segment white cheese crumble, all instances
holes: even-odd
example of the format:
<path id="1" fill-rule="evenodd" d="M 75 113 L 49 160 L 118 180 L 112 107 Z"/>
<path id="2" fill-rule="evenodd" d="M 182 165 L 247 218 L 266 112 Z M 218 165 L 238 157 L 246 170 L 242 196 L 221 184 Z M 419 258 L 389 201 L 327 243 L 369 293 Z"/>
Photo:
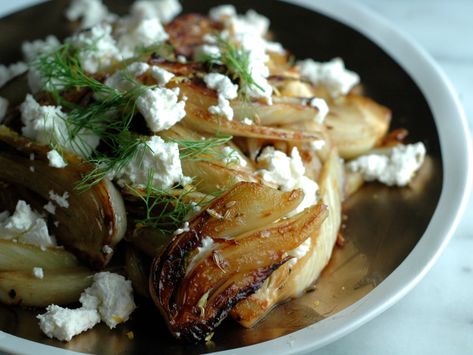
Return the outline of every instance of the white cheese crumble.
<path id="1" fill-rule="evenodd" d="M 139 1 L 135 1 L 132 6 L 130 11 L 132 16 L 137 19 L 142 19 L 157 18 L 161 22 L 165 24 L 173 20 L 182 10 L 182 6 L 178 0 L 161 0 L 145 1 L 141 0 Z"/>
<path id="2" fill-rule="evenodd" d="M 102 252 L 107 255 L 111 254 L 112 252 L 113 254 L 113 248 L 112 248 L 108 245 L 104 245 L 102 248 Z"/>
<path id="3" fill-rule="evenodd" d="M 125 69 L 117 71 L 105 80 L 104 84 L 119 91 L 127 91 L 132 89 L 136 85 L 133 80 L 140 76 L 145 74 L 149 70 L 150 66 L 144 62 L 134 62 L 126 67 Z M 103 99 L 99 95 L 98 99 Z"/>
<path id="4" fill-rule="evenodd" d="M 23 135 L 42 144 L 48 145 L 55 142 L 65 149 L 85 157 L 89 156 L 98 145 L 100 138 L 88 130 L 82 129 L 78 132 L 74 138 L 70 137 L 68 128 L 66 123 L 67 119 L 67 115 L 61 111 L 61 107 L 53 106 L 40 106 L 33 97 L 28 94 L 25 100 L 20 107 L 21 115 L 21 119 L 24 126 L 21 131 Z"/>
<path id="5" fill-rule="evenodd" d="M 167 84 L 174 76 L 174 74 L 164 69 L 157 66 L 152 66 L 150 70 L 151 75 L 156 81 L 158 85 L 163 86 Z"/>
<path id="6" fill-rule="evenodd" d="M 318 111 L 317 116 L 316 114 L 315 119 L 318 123 L 322 124 L 324 121 L 329 112 L 329 108 L 325 100 L 321 98 L 313 98 L 310 102 L 310 106 L 316 108 Z"/>
<path id="7" fill-rule="evenodd" d="M 56 168 L 63 168 L 67 166 L 67 164 L 64 160 L 62 156 L 57 150 L 53 149 L 47 153 L 47 157 L 49 161 L 49 166 Z"/>
<path id="8" fill-rule="evenodd" d="M 150 18 L 148 19 L 144 19 L 135 24 L 130 25 L 130 26 L 118 40 L 118 46 L 124 58 L 130 58 L 134 56 L 137 49 L 154 45 L 156 45 L 165 41 L 169 38 L 158 18 Z"/>
<path id="9" fill-rule="evenodd" d="M 112 27 L 108 24 L 101 24 L 93 27 L 89 30 L 81 32 L 74 36 L 67 41 L 80 50 L 78 55 L 81 66 L 87 72 L 93 74 L 111 65 L 115 62 L 121 60 L 122 56 L 112 35 Z"/>
<path id="10" fill-rule="evenodd" d="M 162 88 L 158 88 L 152 89 L 147 89 L 136 101 L 137 108 L 144 117 L 148 127 L 151 131 L 156 132 L 168 129 L 184 118 L 186 114 L 185 107 L 185 100 L 179 101 L 179 88 L 172 89 Z"/>
<path id="11" fill-rule="evenodd" d="M 235 7 L 233 5 L 225 4 L 227 5 L 222 5 L 212 8 L 209 12 L 209 16 L 213 21 L 222 22 L 227 19 L 233 17 L 235 17 L 237 14 Z"/>
<path id="12" fill-rule="evenodd" d="M 56 194 L 53 190 L 50 190 L 49 193 L 49 199 L 54 202 L 60 207 L 65 208 L 69 208 L 69 204 L 68 197 L 69 199 L 69 194 L 67 191 L 63 193 L 63 195 Z"/>
<path id="13" fill-rule="evenodd" d="M 145 186 L 149 182 L 154 186 L 164 189 L 170 188 L 177 183 L 184 185 L 190 184 L 191 179 L 183 175 L 179 153 L 178 143 L 166 143 L 159 136 L 152 136 L 148 141 L 140 144 L 137 152 L 133 158 L 117 175 L 119 184 L 129 184 L 141 186 Z"/>
<path id="14" fill-rule="evenodd" d="M 68 309 L 55 305 L 51 305 L 46 308 L 46 313 L 36 316 L 39 320 L 39 325 L 44 334 L 51 338 L 56 338 L 61 341 L 70 341 L 74 336 L 94 327 L 94 326 L 100 322 L 100 316 L 96 309 L 87 309 L 83 308 L 75 309 Z"/>
<path id="15" fill-rule="evenodd" d="M 217 73 L 210 73 L 205 76 L 204 80 L 208 88 L 212 89 L 217 91 L 218 97 L 218 106 L 209 106 L 208 111 L 212 114 L 224 116 L 229 120 L 233 120 L 234 113 L 232 108 L 231 108 L 229 100 L 234 99 L 238 96 L 238 85 L 232 83 L 232 81 L 227 76 Z"/>
<path id="16" fill-rule="evenodd" d="M 11 240 L 15 240 L 22 243 L 35 245 L 44 248 L 55 246 L 56 242 L 53 236 L 50 236 L 48 230 L 46 222 L 40 214 L 33 210 L 31 208 L 25 201 L 19 200 L 16 206 L 15 212 L 10 217 L 8 211 L 2 212 L 2 218 L 0 218 L 0 238 Z"/>
<path id="17" fill-rule="evenodd" d="M 28 66 L 24 63 L 22 62 L 18 62 L 16 63 L 8 65 L 10 66 L 0 65 L 0 88 L 4 86 L 7 82 L 16 77 L 22 74 L 28 70 Z"/>
<path id="18" fill-rule="evenodd" d="M 34 267 L 32 272 L 34 277 L 38 279 L 43 279 L 44 277 L 44 272 L 43 268 L 39 267 Z"/>
<path id="19" fill-rule="evenodd" d="M 247 162 L 238 151 L 231 147 L 227 146 L 223 148 L 223 152 L 225 156 L 223 160 L 225 164 L 232 165 L 232 164 L 236 164 L 242 167 L 246 167 L 248 163 Z"/>
<path id="20" fill-rule="evenodd" d="M 317 196 L 318 186 L 316 182 L 305 176 L 305 169 L 297 147 L 294 147 L 291 152 L 291 157 L 287 156 L 284 152 L 276 150 L 272 147 L 266 147 L 257 159 L 259 169 L 258 172 L 263 179 L 265 181 L 278 186 L 284 191 L 290 191 L 296 189 L 302 189 L 304 193 L 304 198 L 297 208 L 287 216 L 292 216 L 317 203 Z"/>
<path id="21" fill-rule="evenodd" d="M 81 28 L 87 28 L 92 27 L 106 21 L 112 21 L 117 17 L 108 12 L 107 8 L 102 2 L 101 0 L 73 0 L 70 5 L 66 10 L 65 14 L 66 18 L 70 21 L 76 21 L 81 19 Z"/>
<path id="22" fill-rule="evenodd" d="M 56 206 L 50 201 L 49 200 L 47 204 L 43 206 L 43 209 L 50 213 L 54 215 L 56 211 Z"/>
<path id="23" fill-rule="evenodd" d="M 120 275 L 108 272 L 101 272 L 94 275 L 94 283 L 81 294 L 80 301 L 84 309 L 95 309 L 99 312 L 101 320 L 107 324 L 112 330 L 119 324 L 127 321 L 129 317 L 136 307 L 133 298 L 133 290 L 131 282 Z"/>
<path id="24" fill-rule="evenodd" d="M 215 62 L 218 62 L 222 54 L 218 46 L 210 44 L 205 44 L 196 48 L 195 52 L 194 53 L 194 60 L 197 61 L 206 61 L 210 59 Z"/>
<path id="25" fill-rule="evenodd" d="M 375 153 L 361 156 L 347 164 L 348 169 L 354 172 L 358 172 L 362 174 L 365 181 L 372 181 L 376 180 L 389 186 L 405 186 L 411 181 L 415 174 L 421 167 L 425 157 L 426 149 L 423 143 L 419 143 L 406 145 L 399 145 L 392 148 L 386 153 Z"/>
<path id="26" fill-rule="evenodd" d="M 24 59 L 28 62 L 34 61 L 40 55 L 51 52 L 60 46 L 60 42 L 55 35 L 48 35 L 44 40 L 40 39 L 35 40 L 30 42 L 26 41 L 22 43 L 22 47 L 21 47 Z"/>
<path id="27" fill-rule="evenodd" d="M 188 266 L 186 271 L 186 275 L 202 260 L 207 256 L 211 253 L 210 252 L 214 249 L 215 244 L 213 240 L 209 235 L 202 240 L 202 244 L 201 246 L 197 248 L 197 253 L 192 259 Z"/>
<path id="28" fill-rule="evenodd" d="M 172 234 L 176 235 L 179 235 L 190 231 L 189 224 L 190 223 L 186 221 L 181 228 L 179 228 Z"/>
<path id="29" fill-rule="evenodd" d="M 359 83 L 360 79 L 356 73 L 346 69 L 343 60 L 340 58 L 335 58 L 330 61 L 325 63 L 317 62 L 311 59 L 308 59 L 298 62 L 298 66 L 301 77 L 310 81 L 315 85 L 322 85 L 327 89 L 332 97 L 337 97 L 341 95 L 346 95 L 353 87 Z"/>
<path id="30" fill-rule="evenodd" d="M 250 118 L 246 117 L 241 121 L 242 124 L 249 125 L 253 125 L 254 123 Z"/>
<path id="31" fill-rule="evenodd" d="M 293 258 L 289 260 L 289 266 L 293 266 L 310 251 L 311 245 L 311 237 L 309 236 L 306 240 L 297 247 L 294 249 L 288 252 L 288 256 L 290 256 Z"/>
<path id="32" fill-rule="evenodd" d="M 8 100 L 0 96 L 0 122 L 1 124 L 5 116 L 8 109 L 9 104 Z"/>
<path id="33" fill-rule="evenodd" d="M 315 151 L 321 150 L 326 145 L 326 141 L 324 140 L 315 140 L 310 143 L 312 149 Z"/>

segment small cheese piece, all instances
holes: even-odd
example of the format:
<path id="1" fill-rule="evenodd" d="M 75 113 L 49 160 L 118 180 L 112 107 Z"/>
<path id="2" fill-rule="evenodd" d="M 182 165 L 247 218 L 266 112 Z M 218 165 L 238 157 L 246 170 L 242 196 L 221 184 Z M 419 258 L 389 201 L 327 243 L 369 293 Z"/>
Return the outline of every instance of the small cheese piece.
<path id="1" fill-rule="evenodd" d="M 44 40 L 40 39 L 35 40 L 30 42 L 26 41 L 22 43 L 22 47 L 21 47 L 24 58 L 27 62 L 31 62 L 35 60 L 38 56 L 42 54 L 51 52 L 60 46 L 60 42 L 55 35 L 48 35 Z"/>
<path id="2" fill-rule="evenodd" d="M 94 283 L 81 294 L 80 301 L 84 309 L 97 310 L 100 315 L 101 320 L 107 324 L 112 330 L 119 324 L 127 321 L 136 307 L 133 297 L 133 290 L 131 282 L 120 275 L 108 272 L 101 272 L 94 275 Z"/>
<path id="3" fill-rule="evenodd" d="M 34 267 L 32 272 L 34 277 L 39 279 L 43 279 L 44 277 L 44 272 L 43 268 L 39 267 Z"/>
<path id="4" fill-rule="evenodd" d="M 328 90 L 331 96 L 335 98 L 342 95 L 346 95 L 353 87 L 359 83 L 360 79 L 356 73 L 346 69 L 343 60 L 339 58 L 335 58 L 330 61 L 325 63 L 317 62 L 311 59 L 308 59 L 298 62 L 298 66 L 301 76 L 315 85 L 322 85 Z"/>
<path id="5" fill-rule="evenodd" d="M 50 338 L 56 338 L 61 341 L 70 341 L 74 336 L 94 327 L 94 326 L 100 322 L 100 316 L 96 309 L 87 309 L 83 308 L 75 309 L 68 309 L 55 305 L 51 305 L 46 308 L 46 313 L 37 316 L 41 330 Z"/>
<path id="6" fill-rule="evenodd" d="M 159 0 L 145 1 L 141 0 L 139 1 L 135 1 L 132 6 L 130 12 L 134 19 L 144 19 L 157 18 L 161 22 L 165 24 L 173 20 L 182 10 L 182 6 L 178 0 Z"/>
<path id="7" fill-rule="evenodd" d="M 190 179 L 183 175 L 181 163 L 179 156 L 179 149 L 177 143 L 169 143 L 165 142 L 158 136 L 153 136 L 146 142 L 140 144 L 137 152 L 129 163 L 119 172 L 117 172 L 118 183 L 122 185 L 129 184 L 139 186 L 146 186 L 149 182 L 154 186 L 164 189 L 168 189 L 178 183 L 185 185 L 190 184 Z"/>
<path id="8" fill-rule="evenodd" d="M 197 252 L 190 262 L 186 270 L 186 275 L 204 258 L 214 249 L 215 245 L 214 241 L 211 237 L 207 236 L 202 240 L 202 244 L 201 246 L 197 248 Z"/>
<path id="9" fill-rule="evenodd" d="M 310 105 L 318 110 L 318 112 L 315 118 L 317 122 L 322 124 L 324 121 L 329 112 L 329 108 L 325 100 L 320 98 L 314 98 L 310 101 Z"/>
<path id="10" fill-rule="evenodd" d="M 66 18 L 70 21 L 76 21 L 81 19 L 81 28 L 89 28 L 99 24 L 106 21 L 113 21 L 116 16 L 112 15 L 108 10 L 101 0 L 73 0 L 70 5 L 67 9 L 65 13 Z"/>
<path id="11" fill-rule="evenodd" d="M 264 180 L 271 184 L 278 186 L 284 191 L 290 191 L 298 188 L 303 190 L 304 194 L 303 200 L 295 210 L 291 212 L 288 216 L 294 215 L 317 203 L 317 196 L 318 186 L 316 182 L 305 176 L 305 169 L 297 147 L 294 147 L 291 152 L 291 157 L 287 156 L 284 152 L 276 150 L 269 146 L 264 149 L 258 158 L 257 162 L 259 168 L 258 172 Z"/>
<path id="12" fill-rule="evenodd" d="M 50 190 L 49 193 L 49 199 L 54 202 L 60 207 L 65 208 L 69 208 L 69 204 L 68 197 L 69 199 L 69 194 L 67 191 L 63 193 L 63 195 L 56 194 L 53 190 Z"/>
<path id="13" fill-rule="evenodd" d="M 8 109 L 9 104 L 8 100 L 0 96 L 0 125 L 5 117 L 6 113 Z"/>
<path id="14" fill-rule="evenodd" d="M 74 36 L 67 41 L 80 50 L 78 55 L 81 66 L 87 72 L 93 74 L 112 65 L 114 62 L 122 60 L 122 55 L 117 47 L 117 44 L 112 36 L 112 27 L 108 24 L 103 24 L 92 27 L 90 30 L 81 32 Z"/>
<path id="15" fill-rule="evenodd" d="M 22 243 L 35 245 L 44 248 L 45 248 L 57 245 L 54 237 L 50 236 L 48 230 L 46 222 L 40 214 L 33 210 L 31 208 L 25 201 L 20 200 L 17 203 L 15 211 L 11 217 L 7 211 L 3 212 L 0 221 L 0 238 L 11 240 L 15 240 Z"/>
<path id="16" fill-rule="evenodd" d="M 144 62 L 134 62 L 126 67 L 125 69 L 117 71 L 105 80 L 105 85 L 120 91 L 128 91 L 132 89 L 136 84 L 132 81 L 140 76 L 145 74 L 149 70 L 150 66 Z M 103 99 L 99 95 L 98 99 Z"/>
<path id="17" fill-rule="evenodd" d="M 102 249 L 102 252 L 107 255 L 111 254 L 112 252 L 113 254 L 113 248 L 112 248 L 108 245 L 104 245 Z"/>
<path id="18" fill-rule="evenodd" d="M 174 76 L 174 74 L 164 69 L 157 66 L 152 66 L 150 71 L 151 75 L 156 81 L 158 85 L 163 86 L 167 84 Z"/>
<path id="19" fill-rule="evenodd" d="M 212 20 L 217 21 L 223 22 L 225 20 L 236 16 L 237 14 L 235 7 L 232 5 L 226 4 L 228 5 L 222 5 L 212 8 L 209 12 L 209 16 Z"/>
<path id="20" fill-rule="evenodd" d="M 233 27 L 234 32 L 239 35 L 244 34 L 248 34 L 253 36 L 262 37 L 267 34 L 270 24 L 269 19 L 253 10 L 248 10 L 245 15 L 236 16 L 231 18 L 231 22 Z"/>
<path id="21" fill-rule="evenodd" d="M 131 58 L 136 54 L 136 50 L 141 48 L 159 44 L 166 41 L 169 37 L 158 18 L 150 18 L 139 21 L 137 24 L 132 24 L 118 40 L 118 46 L 124 58 Z"/>
<path id="22" fill-rule="evenodd" d="M 74 138 L 70 137 L 68 128 L 66 123 L 67 119 L 67 115 L 61 111 L 61 107 L 53 106 L 40 106 L 32 96 L 28 94 L 25 100 L 20 107 L 21 115 L 21 119 L 24 126 L 22 129 L 22 134 L 29 138 L 37 141 L 42 144 L 48 145 L 52 143 L 56 143 L 65 149 L 85 157 L 89 156 L 98 145 L 100 138 L 96 135 L 89 131 L 82 129 L 76 134 Z"/>
<path id="23" fill-rule="evenodd" d="M 216 73 L 209 73 L 203 78 L 208 88 L 215 90 L 220 95 L 224 98 L 229 100 L 234 99 L 238 96 L 238 85 L 232 83 L 229 77 L 222 74 Z"/>
<path id="24" fill-rule="evenodd" d="M 304 242 L 294 249 L 288 252 L 288 256 L 290 256 L 293 258 L 289 261 L 289 265 L 292 266 L 296 264 L 298 260 L 302 258 L 310 251 L 311 245 L 311 237 L 308 237 Z"/>
<path id="25" fill-rule="evenodd" d="M 62 156 L 57 150 L 53 149 L 47 153 L 47 155 L 49 162 L 49 166 L 56 168 L 63 168 L 67 166 L 67 164 L 64 160 Z"/>
<path id="26" fill-rule="evenodd" d="M 189 224 L 190 223 L 186 221 L 181 228 L 179 228 L 172 234 L 175 235 L 179 235 L 190 231 Z"/>
<path id="27" fill-rule="evenodd" d="M 361 173 L 365 181 L 372 181 L 376 180 L 389 186 L 405 186 L 410 182 L 422 165 L 426 154 L 426 149 L 423 143 L 419 143 L 407 145 L 398 145 L 392 148 L 387 152 L 370 154 L 361 156 L 352 161 L 347 164 L 347 168 L 351 171 Z"/>
<path id="28" fill-rule="evenodd" d="M 136 101 L 137 107 L 138 109 L 144 117 L 149 129 L 154 132 L 157 132 L 168 129 L 184 118 L 186 114 L 185 107 L 185 101 L 179 101 L 179 89 L 156 88 L 154 89 L 147 89 Z"/>
<path id="29" fill-rule="evenodd" d="M 238 151 L 231 147 L 227 146 L 223 148 L 223 152 L 225 155 L 224 160 L 223 158 L 224 163 L 229 165 L 236 164 L 242 167 L 246 167 L 248 164 L 247 162 Z"/>
<path id="30" fill-rule="evenodd" d="M 4 86 L 7 82 L 16 77 L 22 74 L 28 70 L 28 66 L 24 63 L 22 62 L 18 62 L 16 63 L 8 65 L 10 66 L 0 65 L 0 88 Z"/>

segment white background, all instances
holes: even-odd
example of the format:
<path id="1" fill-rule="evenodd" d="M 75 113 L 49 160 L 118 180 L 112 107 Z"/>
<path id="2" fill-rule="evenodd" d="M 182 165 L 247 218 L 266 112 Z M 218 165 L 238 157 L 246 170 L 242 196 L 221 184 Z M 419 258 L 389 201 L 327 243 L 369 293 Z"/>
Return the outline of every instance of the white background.
<path id="1" fill-rule="evenodd" d="M 471 198 L 467 211 L 453 239 L 434 267 L 415 289 L 397 304 L 383 314 L 349 335 L 315 352 L 314 355 L 361 354 L 427 354 L 431 355 L 458 354 L 473 354 L 473 202 Z M 370 8 L 386 18 L 424 47 L 443 69 L 455 86 L 464 105 L 471 129 L 473 125 L 473 0 L 353 0 Z M 39 1 L 35 0 L 0 0 L 0 15 Z"/>

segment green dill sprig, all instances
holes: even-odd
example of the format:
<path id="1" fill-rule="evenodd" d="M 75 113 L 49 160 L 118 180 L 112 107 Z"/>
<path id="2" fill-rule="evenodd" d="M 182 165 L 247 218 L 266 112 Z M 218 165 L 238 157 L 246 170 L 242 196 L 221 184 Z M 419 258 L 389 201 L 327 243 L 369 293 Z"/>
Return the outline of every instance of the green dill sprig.
<path id="1" fill-rule="evenodd" d="M 180 159 L 183 160 L 206 161 L 213 160 L 222 160 L 227 156 L 217 148 L 222 146 L 229 142 L 234 137 L 230 136 L 224 136 L 220 137 L 216 136 L 198 140 L 176 139 L 172 138 L 167 140 L 178 144 L 180 151 Z"/>
<path id="2" fill-rule="evenodd" d="M 265 91 L 254 79 L 251 72 L 250 63 L 250 52 L 236 45 L 219 34 L 216 38 L 216 44 L 220 51 L 220 56 L 203 56 L 199 59 L 212 65 L 224 65 L 227 70 L 227 74 L 235 80 L 238 80 L 240 84 L 240 93 L 244 99 L 248 99 L 248 90 L 254 88 L 260 91 Z"/>

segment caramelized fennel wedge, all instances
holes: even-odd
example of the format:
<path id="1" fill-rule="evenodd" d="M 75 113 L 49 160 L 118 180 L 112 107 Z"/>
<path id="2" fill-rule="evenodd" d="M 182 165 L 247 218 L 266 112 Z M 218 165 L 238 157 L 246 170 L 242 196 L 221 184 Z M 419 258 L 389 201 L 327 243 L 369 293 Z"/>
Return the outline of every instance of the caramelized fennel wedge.
<path id="1" fill-rule="evenodd" d="M 49 166 L 47 155 L 49 147 L 36 144 L 16 134 L 5 127 L 0 127 L 0 179 L 14 185 L 19 185 L 41 196 L 45 201 L 49 200 L 50 191 L 62 196 L 66 191 L 69 195 L 67 201 L 70 207 L 64 208 L 57 205 L 53 219 L 59 223 L 55 231 L 56 238 L 60 244 L 73 251 L 79 257 L 95 268 L 102 268 L 107 264 L 113 254 L 104 254 L 101 249 L 106 245 L 113 248 L 124 236 L 126 229 L 126 215 L 122 197 L 110 181 L 106 179 L 84 191 L 76 191 L 75 185 L 91 167 L 72 154 L 64 154 L 68 164 L 65 168 L 57 169 Z M 34 154 L 34 160 L 30 160 L 30 154 Z"/>
<path id="2" fill-rule="evenodd" d="M 345 159 L 350 159 L 358 156 L 373 148 L 377 143 L 381 142 L 389 127 L 391 117 L 391 113 L 389 109 L 380 105 L 368 98 L 352 94 L 338 100 L 330 105 L 330 111 L 325 121 L 328 131 L 333 143 L 337 148 L 341 157 Z"/>
<path id="3" fill-rule="evenodd" d="M 223 117 L 213 115 L 208 112 L 208 108 L 217 104 L 217 97 L 214 91 L 208 89 L 201 83 L 195 81 L 178 84 L 182 95 L 188 97 L 186 108 L 187 116 L 180 122 L 184 125 L 199 132 L 210 133 L 214 135 L 218 133 L 236 136 L 259 138 L 278 140 L 299 141 L 311 141 L 323 138 L 321 134 L 308 132 L 302 132 L 257 125 L 247 125 L 240 122 L 236 119 L 231 121 Z M 247 103 L 248 111 L 251 112 L 253 103 Z M 242 107 L 240 102 L 236 104 Z M 243 116 L 243 113 L 238 114 Z"/>
<path id="4" fill-rule="evenodd" d="M 270 276 L 256 293 L 236 305 L 231 312 L 232 317 L 245 327 L 251 327 L 259 321 L 275 306 L 292 298 L 300 296 L 306 289 L 312 285 L 328 262 L 332 253 L 333 247 L 336 241 L 341 221 L 341 205 L 343 198 L 343 166 L 336 152 L 332 151 L 322 170 L 319 182 L 321 199 L 328 206 L 329 215 L 322 224 L 320 229 L 310 234 L 310 248 L 306 255 L 301 258 L 294 264 L 287 263 L 283 265 Z"/>
<path id="5" fill-rule="evenodd" d="M 226 234 L 226 229 L 220 228 L 226 224 L 224 219 L 216 218 L 212 226 L 207 226 L 208 212 L 204 212 L 190 223 L 190 231 L 174 238 L 170 245 L 159 258 L 155 258 L 151 269 L 150 282 L 150 291 L 154 301 L 166 320 L 170 330 L 178 338 L 184 338 L 191 341 L 203 341 L 228 314 L 233 306 L 256 291 L 270 274 L 288 260 L 287 253 L 301 243 L 312 233 L 319 228 L 327 214 L 326 206 L 320 204 L 307 209 L 300 214 L 273 224 L 264 223 L 265 227 L 248 228 L 248 223 L 240 229 L 243 233 L 231 238 L 223 239 L 218 237 L 219 231 Z M 201 246 L 204 238 L 213 238 L 213 248 L 208 254 L 194 261 L 196 249 Z M 212 216 L 234 199 L 227 198 L 233 195 L 231 191 L 212 204 L 213 209 Z M 261 202 L 252 195 L 245 195 L 249 202 L 243 210 L 253 212 L 247 205 L 257 206 Z M 244 183 L 238 185 L 233 189 L 253 185 Z M 273 190 L 280 195 L 288 194 Z M 266 186 L 260 189 L 272 190 Z M 255 218 L 247 215 L 248 220 Z M 196 265 L 189 269 L 189 265 Z"/>

